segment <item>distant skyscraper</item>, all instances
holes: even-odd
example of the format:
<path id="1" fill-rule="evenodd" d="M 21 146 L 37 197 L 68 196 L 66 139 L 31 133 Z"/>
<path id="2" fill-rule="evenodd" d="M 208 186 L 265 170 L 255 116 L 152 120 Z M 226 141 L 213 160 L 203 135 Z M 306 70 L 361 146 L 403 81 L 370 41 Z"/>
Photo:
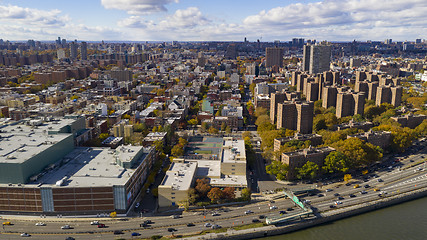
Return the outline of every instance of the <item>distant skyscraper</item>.
<path id="1" fill-rule="evenodd" d="M 87 60 L 87 44 L 86 42 L 82 42 L 81 45 L 81 60 Z"/>
<path id="2" fill-rule="evenodd" d="M 227 59 L 236 59 L 237 57 L 236 45 L 234 44 L 229 44 L 227 47 L 226 51 L 225 56 Z"/>
<path id="3" fill-rule="evenodd" d="M 78 47 L 76 42 L 74 40 L 72 43 L 71 41 L 70 50 L 70 58 L 73 59 L 77 59 L 77 55 L 78 55 L 77 49 Z"/>
<path id="4" fill-rule="evenodd" d="M 283 67 L 283 48 L 266 48 L 266 62 L 265 66 L 268 67 L 278 66 L 279 67 Z"/>
<path id="5" fill-rule="evenodd" d="M 303 64 L 302 69 L 303 71 L 308 72 L 310 67 L 310 53 L 311 45 L 304 45 L 303 48 Z"/>
<path id="6" fill-rule="evenodd" d="M 303 70 L 307 72 L 307 67 L 310 74 L 315 74 L 324 72 L 329 70 L 330 68 L 331 54 L 331 47 L 330 45 L 322 44 L 319 44 L 315 45 L 305 45 L 303 49 Z"/>

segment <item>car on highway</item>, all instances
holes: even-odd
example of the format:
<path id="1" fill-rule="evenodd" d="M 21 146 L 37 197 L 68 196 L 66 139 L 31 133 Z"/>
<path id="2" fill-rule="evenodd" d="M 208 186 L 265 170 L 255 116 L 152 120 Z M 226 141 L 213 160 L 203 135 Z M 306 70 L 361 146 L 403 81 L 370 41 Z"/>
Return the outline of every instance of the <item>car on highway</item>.
<path id="1" fill-rule="evenodd" d="M 213 225 L 210 223 L 205 223 L 204 226 L 207 227 L 211 227 Z"/>
<path id="2" fill-rule="evenodd" d="M 105 224 L 101 224 L 101 223 L 96 226 L 99 228 L 105 228 L 107 226 Z"/>
<path id="3" fill-rule="evenodd" d="M 141 234 L 137 232 L 133 232 L 132 234 L 131 232 L 131 236 L 140 236 Z"/>
<path id="4" fill-rule="evenodd" d="M 222 214 L 220 214 L 216 212 L 215 212 L 211 214 L 213 215 L 211 216 L 220 216 Z"/>
<path id="5" fill-rule="evenodd" d="M 359 193 L 363 194 L 367 194 L 369 192 L 365 191 L 362 191 Z"/>
<path id="6" fill-rule="evenodd" d="M 378 188 L 374 188 L 374 191 L 380 191 L 380 189 Z"/>
<path id="7" fill-rule="evenodd" d="M 265 217 L 265 215 L 259 215 L 258 219 L 259 218 L 260 219 L 264 219 Z"/>
<path id="8" fill-rule="evenodd" d="M 93 221 L 89 224 L 94 225 L 98 225 L 99 223 L 99 221 Z"/>
<path id="9" fill-rule="evenodd" d="M 172 218 L 174 219 L 178 219 L 182 216 L 178 215 L 172 215 Z"/>
<path id="10" fill-rule="evenodd" d="M 140 205 L 140 203 L 138 201 L 135 206 L 135 209 L 138 209 Z"/>
<path id="11" fill-rule="evenodd" d="M 336 199 L 340 200 L 344 200 L 344 197 L 340 196 Z"/>
<path id="12" fill-rule="evenodd" d="M 335 208 L 337 206 L 333 205 L 328 206 L 331 208 Z"/>
<path id="13" fill-rule="evenodd" d="M 382 182 L 384 181 L 380 178 L 376 181 L 381 182 Z"/>
<path id="14" fill-rule="evenodd" d="M 370 188 L 370 185 L 366 184 L 365 186 L 364 184 L 364 188 Z"/>
<path id="15" fill-rule="evenodd" d="M 120 230 L 116 230 L 112 233 L 115 235 L 119 235 L 124 233 Z"/>
<path id="16" fill-rule="evenodd" d="M 341 195 L 339 193 L 335 193 L 335 194 L 333 195 L 337 197 Z"/>
<path id="17" fill-rule="evenodd" d="M 69 225 L 65 225 L 60 228 L 62 229 L 71 229 L 71 226 Z"/>
<path id="18" fill-rule="evenodd" d="M 141 223 L 140 226 L 141 227 L 145 227 L 143 228 L 149 227 L 149 225 L 145 223 Z"/>
<path id="19" fill-rule="evenodd" d="M 178 231 L 174 228 L 168 228 L 168 230 L 167 228 L 168 232 L 173 232 Z"/>
<path id="20" fill-rule="evenodd" d="M 65 240 L 74 240 L 76 239 L 72 237 L 69 237 L 65 238 Z"/>
<path id="21" fill-rule="evenodd" d="M 37 226 L 46 226 L 46 223 L 40 222 L 38 222 L 34 225 Z"/>
<path id="22" fill-rule="evenodd" d="M 288 209 L 287 207 L 287 211 L 293 211 L 294 209 L 290 207 Z"/>
<path id="23" fill-rule="evenodd" d="M 254 212 L 250 210 L 249 210 L 248 210 L 243 213 L 248 214 L 250 214 Z"/>
<path id="24" fill-rule="evenodd" d="M 213 229 L 217 229 L 221 228 L 221 226 L 217 224 L 215 224 L 210 227 Z"/>
<path id="25" fill-rule="evenodd" d="M 283 211 L 279 211 L 279 214 L 286 214 L 286 211 L 282 210 Z"/>
<path id="26" fill-rule="evenodd" d="M 13 224 L 9 221 L 5 221 L 7 222 L 3 222 L 3 225 L 11 225 Z"/>
<path id="27" fill-rule="evenodd" d="M 277 206 L 270 206 L 270 210 L 278 209 L 277 208 Z"/>
<path id="28" fill-rule="evenodd" d="M 323 197 L 324 195 L 325 194 L 320 194 L 322 193 L 316 195 L 319 197 Z"/>
<path id="29" fill-rule="evenodd" d="M 352 198 L 356 197 L 356 195 L 352 194 L 350 194 L 349 197 Z"/>
<path id="30" fill-rule="evenodd" d="M 326 189 L 326 192 L 330 192 L 334 190 L 332 189 Z"/>
<path id="31" fill-rule="evenodd" d="M 260 220 L 255 218 L 251 220 L 253 221 L 251 222 L 255 223 L 260 222 Z"/>
<path id="32" fill-rule="evenodd" d="M 359 188 L 360 186 L 361 185 L 357 184 L 352 187 L 354 188 Z"/>
<path id="33" fill-rule="evenodd" d="M 334 205 L 339 205 L 343 203 L 344 202 L 338 201 L 333 202 L 336 204 Z"/>
<path id="34" fill-rule="evenodd" d="M 19 236 L 24 237 L 30 237 L 31 235 L 27 233 L 23 233 Z"/>
<path id="35" fill-rule="evenodd" d="M 196 225 L 193 223 L 187 223 L 187 227 L 192 227 Z"/>

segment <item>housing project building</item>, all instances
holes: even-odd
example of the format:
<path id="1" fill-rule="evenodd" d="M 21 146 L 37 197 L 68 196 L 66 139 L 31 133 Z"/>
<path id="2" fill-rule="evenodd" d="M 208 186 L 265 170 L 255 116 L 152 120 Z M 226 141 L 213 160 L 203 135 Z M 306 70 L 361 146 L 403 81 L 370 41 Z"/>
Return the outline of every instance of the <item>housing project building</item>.
<path id="1" fill-rule="evenodd" d="M 242 188 L 247 188 L 246 167 L 246 158 L 244 141 L 234 139 L 231 137 L 218 138 L 212 137 L 200 137 L 198 136 L 189 138 L 189 146 L 183 158 L 176 158 L 170 167 L 158 188 L 159 197 L 158 198 L 159 207 L 168 207 L 177 205 L 181 201 L 188 199 L 188 190 L 194 186 L 195 179 L 200 178 L 208 178 L 212 187 L 217 187 L 221 188 L 230 187 L 234 187 L 238 194 Z"/>
<path id="2" fill-rule="evenodd" d="M 1 126 L 0 151 L 0 211 L 9 212 L 21 212 L 51 214 L 72 214 L 99 213 L 115 211 L 123 214 L 129 208 L 142 186 L 154 161 L 155 151 L 153 147 L 146 148 L 138 146 L 120 146 L 116 149 L 76 147 L 74 143 L 85 131 L 85 118 L 76 116 L 72 116 L 57 120 L 46 121 L 40 120 L 23 120 L 14 124 Z"/>

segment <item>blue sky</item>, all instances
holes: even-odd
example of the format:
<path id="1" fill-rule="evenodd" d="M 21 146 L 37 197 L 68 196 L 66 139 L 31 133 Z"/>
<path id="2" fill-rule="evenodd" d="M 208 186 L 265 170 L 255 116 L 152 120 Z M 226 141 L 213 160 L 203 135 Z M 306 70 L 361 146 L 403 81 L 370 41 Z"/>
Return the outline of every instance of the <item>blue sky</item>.
<path id="1" fill-rule="evenodd" d="M 287 41 L 295 37 L 310 39 L 337 41 L 366 40 L 382 40 L 389 38 L 402 41 L 425 37 L 427 30 L 427 0 L 326 0 L 322 1 L 310 0 L 178 0 L 75 0 L 71 1 L 53 0 L 0 0 L 0 38 L 10 40 L 52 40 L 60 36 L 67 39 L 73 39 L 94 41 L 107 40 L 162 41 L 178 40 L 207 41 L 211 40 L 240 41 L 246 36 L 250 42 L 260 38 L 264 41 L 282 40 Z"/>

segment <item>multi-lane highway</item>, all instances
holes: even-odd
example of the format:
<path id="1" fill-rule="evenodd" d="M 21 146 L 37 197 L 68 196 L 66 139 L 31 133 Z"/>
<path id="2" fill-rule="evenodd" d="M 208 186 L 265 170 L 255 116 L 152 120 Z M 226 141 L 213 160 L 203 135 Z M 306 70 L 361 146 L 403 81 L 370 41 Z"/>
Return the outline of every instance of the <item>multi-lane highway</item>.
<path id="1" fill-rule="evenodd" d="M 216 224 L 224 228 L 248 224 L 256 220 L 264 221 L 264 217 L 274 217 L 301 212 L 302 210 L 295 206 L 290 199 L 278 199 L 273 202 L 267 201 L 262 201 L 240 206 L 233 206 L 216 209 L 212 209 L 184 212 L 180 218 L 175 219 L 170 216 L 176 213 L 171 212 L 150 217 L 138 218 L 126 218 L 125 221 L 118 219 L 98 219 L 101 223 L 105 224 L 107 228 L 100 228 L 89 223 L 95 219 L 85 219 L 63 218 L 62 219 L 29 217 L 24 218 L 3 216 L 2 222 L 10 221 L 13 225 L 4 225 L 0 232 L 0 239 L 21 239 L 20 234 L 25 232 L 31 234 L 31 239 L 65 239 L 70 236 L 76 239 L 113 239 L 122 238 L 129 239 L 133 238 L 132 233 L 137 233 L 144 237 L 149 237 L 155 235 L 173 235 L 167 229 L 173 227 L 175 235 L 192 233 L 196 234 L 211 228 L 205 227 L 205 223 Z M 404 159 L 399 156 L 390 159 L 388 164 L 393 167 L 386 166 L 362 176 L 357 176 L 346 185 L 343 181 L 321 186 L 315 194 L 300 196 L 302 198 L 309 201 L 311 206 L 322 212 L 334 210 L 406 192 L 413 190 L 427 187 L 427 171 L 425 165 L 426 150 L 421 147 L 421 151 Z M 145 228 L 139 226 L 147 218 L 154 222 Z M 36 222 L 45 222 L 47 226 L 36 226 Z M 121 230 L 124 234 L 114 235 L 115 230 Z M 65 225 L 70 225 L 73 229 L 60 229 Z M 192 222 L 195 226 L 186 226 Z M 396 163 L 395 159 L 402 159 Z M 212 213 L 219 213 L 213 217 Z M 244 213 L 250 210 L 249 214 Z M 359 187 L 355 188 L 358 183 Z"/>

